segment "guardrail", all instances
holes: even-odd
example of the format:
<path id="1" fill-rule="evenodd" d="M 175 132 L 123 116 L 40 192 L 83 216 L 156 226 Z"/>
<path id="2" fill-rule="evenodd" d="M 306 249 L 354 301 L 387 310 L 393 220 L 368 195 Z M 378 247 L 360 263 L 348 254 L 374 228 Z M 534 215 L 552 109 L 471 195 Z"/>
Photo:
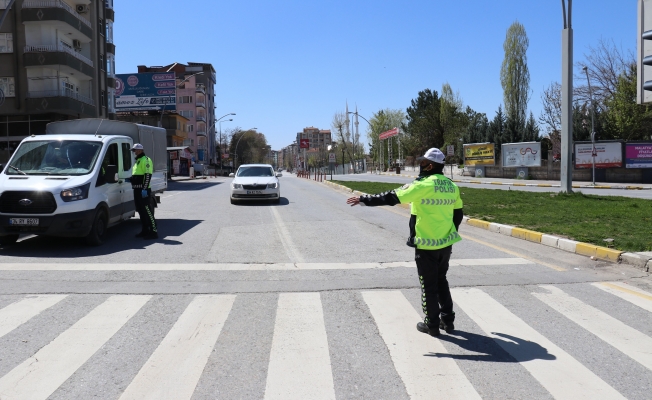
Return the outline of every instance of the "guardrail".
<path id="1" fill-rule="evenodd" d="M 58 45 L 26 45 L 24 48 L 24 52 L 27 53 L 53 52 L 63 52 L 68 54 L 84 62 L 90 66 L 94 68 L 94 63 L 90 59 L 71 49 L 60 44 Z"/>
<path id="2" fill-rule="evenodd" d="M 22 7 L 24 9 L 49 8 L 59 8 L 64 9 L 77 18 L 86 25 L 90 28 L 92 28 L 90 21 L 77 13 L 71 6 L 64 2 L 60 0 L 28 0 L 23 2 Z"/>
<path id="3" fill-rule="evenodd" d="M 27 98 L 37 98 L 60 97 L 66 97 L 71 98 L 90 105 L 95 106 L 93 99 L 79 94 L 69 89 L 58 89 L 60 90 L 38 91 L 29 91 Z"/>

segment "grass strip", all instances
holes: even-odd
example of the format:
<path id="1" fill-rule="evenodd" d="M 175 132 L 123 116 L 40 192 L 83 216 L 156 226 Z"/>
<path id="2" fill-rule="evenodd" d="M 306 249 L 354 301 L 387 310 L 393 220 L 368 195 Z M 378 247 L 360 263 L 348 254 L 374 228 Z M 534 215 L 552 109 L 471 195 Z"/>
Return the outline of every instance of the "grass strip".
<path id="1" fill-rule="evenodd" d="M 582 193 L 567 194 L 544 192 L 529 192 L 513 190 L 480 189 L 461 187 L 465 215 L 487 221 L 510 225 L 606 247 L 605 239 L 614 239 L 613 245 L 617 250 L 633 252 L 652 251 L 652 200 L 612 196 L 586 195 Z M 389 183 L 338 181 L 333 182 L 371 195 L 400 187 L 403 184 Z"/>

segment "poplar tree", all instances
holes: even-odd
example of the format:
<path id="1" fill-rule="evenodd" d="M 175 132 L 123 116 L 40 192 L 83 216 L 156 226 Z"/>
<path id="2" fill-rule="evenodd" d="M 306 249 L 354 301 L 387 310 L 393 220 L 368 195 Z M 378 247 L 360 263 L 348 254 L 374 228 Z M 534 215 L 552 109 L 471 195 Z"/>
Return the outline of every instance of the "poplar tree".
<path id="1" fill-rule="evenodd" d="M 527 104 L 530 96 L 530 76 L 527 64 L 527 57 L 526 53 L 529 46 L 529 41 L 524 26 L 517 21 L 509 27 L 503 47 L 504 47 L 505 57 L 502 64 L 500 76 L 504 95 L 504 102 L 506 118 L 511 122 L 519 125 L 518 130 L 522 134 L 526 119 Z"/>

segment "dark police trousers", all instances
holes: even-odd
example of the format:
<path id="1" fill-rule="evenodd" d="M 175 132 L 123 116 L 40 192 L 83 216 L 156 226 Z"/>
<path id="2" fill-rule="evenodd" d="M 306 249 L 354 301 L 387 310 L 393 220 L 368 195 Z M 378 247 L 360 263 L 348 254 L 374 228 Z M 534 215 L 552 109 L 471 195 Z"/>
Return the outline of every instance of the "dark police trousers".
<path id="1" fill-rule="evenodd" d="M 422 291 L 422 309 L 426 316 L 424 322 L 429 325 L 438 325 L 440 316 L 444 322 L 453 322 L 455 318 L 453 307 L 453 303 L 446 275 L 449 267 L 449 262 L 452 251 L 452 245 L 444 248 L 435 250 L 424 250 L 416 249 L 415 254 L 415 259 Z"/>
<path id="2" fill-rule="evenodd" d="M 143 198 L 141 193 L 143 189 L 134 189 L 134 197 L 136 209 L 139 214 L 140 219 L 143 233 L 157 232 L 157 228 L 155 219 L 151 207 L 151 189 L 147 189 L 148 197 Z"/>

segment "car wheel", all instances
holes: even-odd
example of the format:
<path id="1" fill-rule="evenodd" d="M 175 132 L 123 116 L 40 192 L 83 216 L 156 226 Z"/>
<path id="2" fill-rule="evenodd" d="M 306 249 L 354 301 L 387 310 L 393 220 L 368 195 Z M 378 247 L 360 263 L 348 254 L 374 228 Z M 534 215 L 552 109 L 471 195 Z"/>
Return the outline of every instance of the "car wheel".
<path id="1" fill-rule="evenodd" d="M 19 237 L 19 234 L 14 234 L 16 235 L 0 236 L 0 245 L 10 245 L 16 243 Z"/>
<path id="2" fill-rule="evenodd" d="M 91 246 L 100 246 L 103 242 L 103 238 L 106 232 L 107 228 L 107 218 L 106 213 L 103 209 L 99 209 L 96 213 L 90 233 L 85 238 L 87 244 Z"/>

